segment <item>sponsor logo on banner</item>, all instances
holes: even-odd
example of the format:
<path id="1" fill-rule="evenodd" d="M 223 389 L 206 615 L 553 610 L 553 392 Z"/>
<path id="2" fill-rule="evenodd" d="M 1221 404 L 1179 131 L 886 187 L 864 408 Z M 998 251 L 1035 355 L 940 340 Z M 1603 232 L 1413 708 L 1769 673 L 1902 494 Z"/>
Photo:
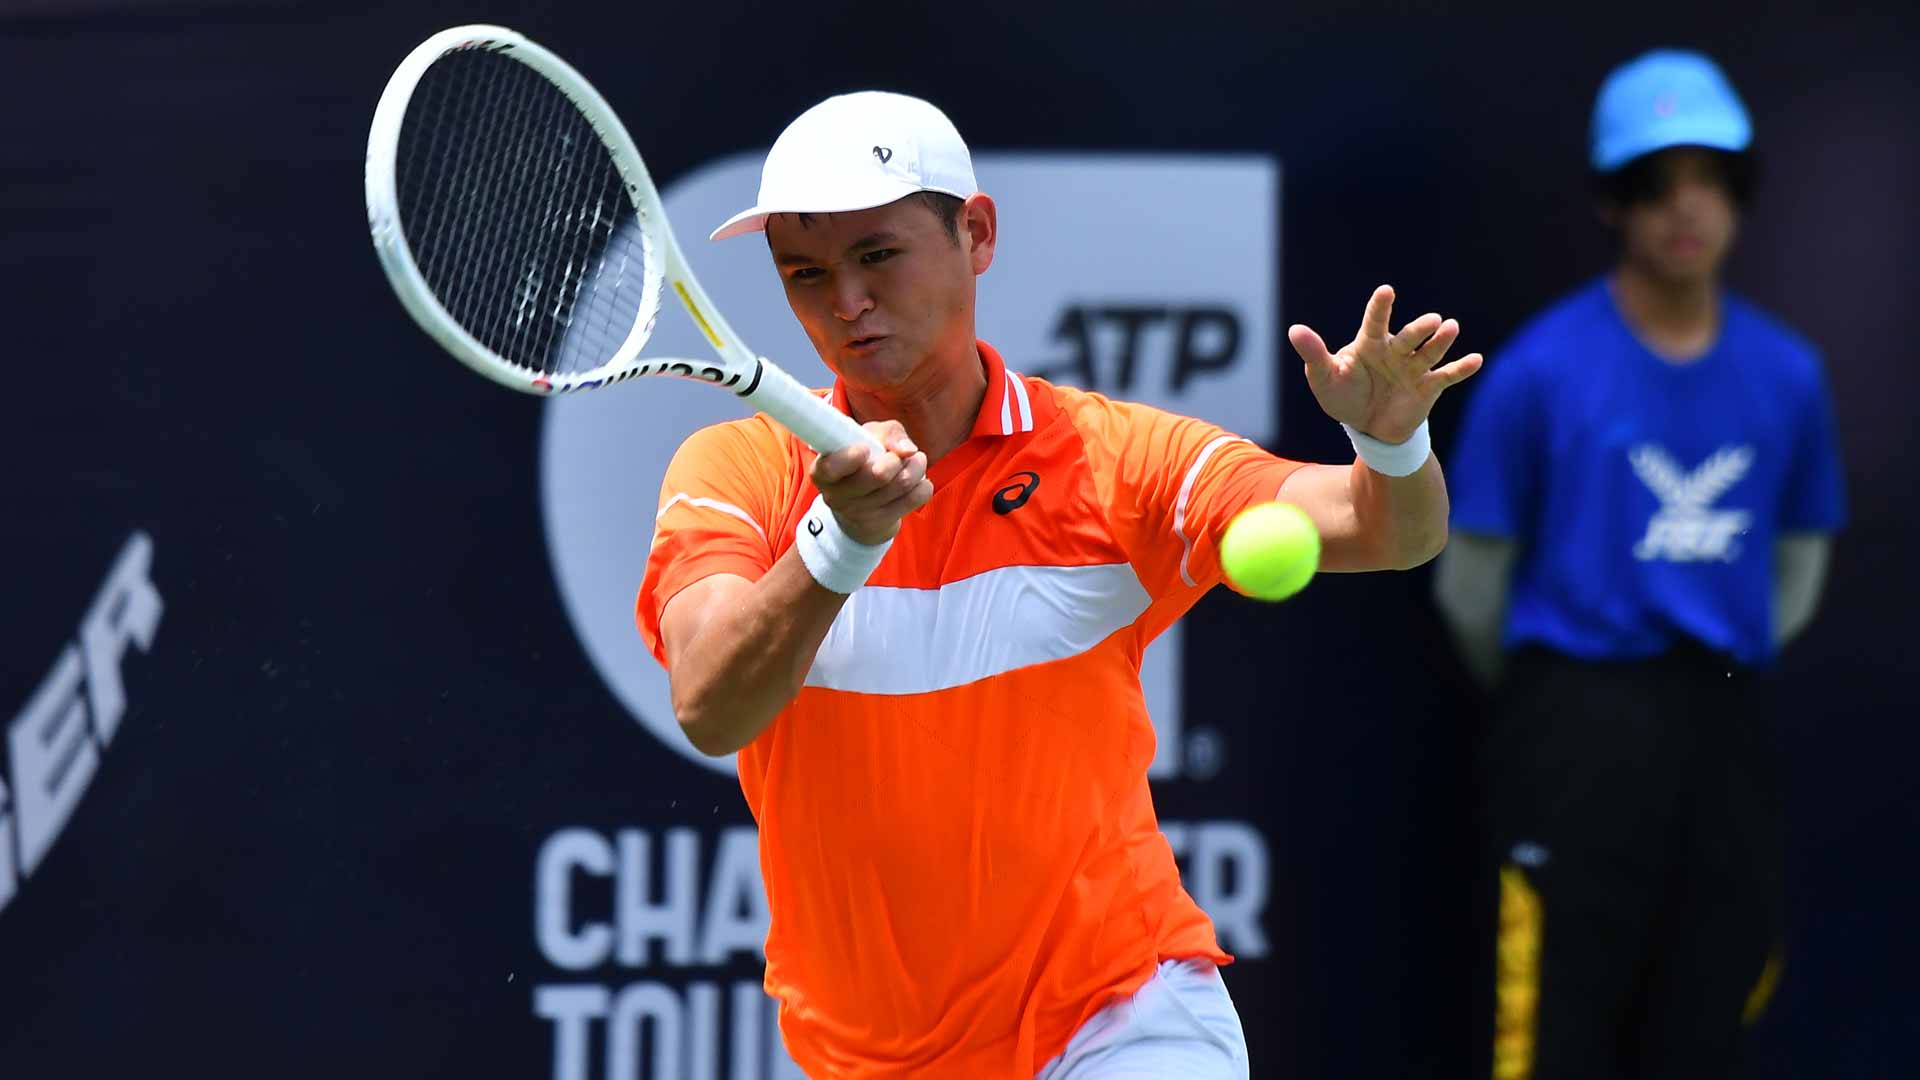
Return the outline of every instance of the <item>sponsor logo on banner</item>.
<path id="1" fill-rule="evenodd" d="M 1278 164 L 1262 156 L 979 154 L 974 162 L 982 185 L 998 202 L 1002 230 L 995 264 L 979 281 L 980 335 L 1000 348 L 1012 369 L 1205 418 L 1263 444 L 1278 439 Z M 774 1004 L 760 988 L 767 911 L 753 827 L 708 825 L 702 816 L 664 827 L 559 830 L 546 838 L 533 867 L 537 942 L 547 970 L 534 974 L 531 1011 L 551 1031 L 555 1080 L 640 1076 L 740 1080 L 799 1076 L 779 1043 Z M 666 673 L 644 648 L 632 617 L 665 470 L 678 445 L 697 428 L 747 415 L 737 398 L 681 380 L 637 380 L 588 394 L 556 396 L 544 404 L 540 498 L 558 591 L 586 655 L 617 699 L 665 748 L 706 769 L 731 777 L 733 759 L 700 756 L 672 717 Z M 1189 891 L 1213 919 L 1223 948 L 1248 961 L 1267 956 L 1268 844 L 1250 822 L 1162 822 Z M 832 382 L 789 310 L 763 240 L 750 236 L 717 244 L 693 241 L 688 258 L 716 304 L 747 343 L 814 387 Z M 1160 748 L 1150 774 L 1158 780 L 1205 781 L 1219 771 L 1227 750 L 1217 730 L 1185 722 L 1181 681 L 1181 627 L 1177 622 L 1144 655 L 1142 680 Z M 667 212 L 692 237 L 753 201 L 761 159 L 754 153 L 724 160 L 691 172 L 664 193 Z M 1046 476 L 1017 472 L 995 487 L 992 508 L 1002 514 L 1042 513 L 1050 490 Z M 691 319 L 671 312 L 660 320 L 646 356 L 701 356 L 708 347 Z"/>
<path id="2" fill-rule="evenodd" d="M 87 789 L 126 712 L 127 701 L 120 668 L 129 644 L 149 651 L 163 610 L 161 598 L 151 579 L 152 542 L 145 532 L 135 532 L 123 547 L 80 622 L 77 639 L 64 644 L 47 674 L 7 728 L 5 780 L 0 780 L 0 910 L 4 910 L 28 876 L 40 867 Z"/>
<path id="3" fill-rule="evenodd" d="M 532 1014 L 551 1028 L 553 1080 L 804 1080 L 785 1051 L 777 1027 L 777 1006 L 762 990 L 760 976 L 770 915 L 759 864 L 757 830 L 741 824 L 710 831 L 687 826 L 606 831 L 576 826 L 555 831 L 543 841 L 533 865 L 534 935 L 546 968 L 532 989 Z M 1269 892 L 1269 860 L 1265 839 L 1245 821 L 1163 822 L 1187 889 L 1213 920 L 1221 946 L 1243 960 L 1261 959 L 1271 951 L 1262 923 Z"/>
<path id="4" fill-rule="evenodd" d="M 668 1080 L 805 1080 L 784 1049 L 777 1027 L 775 1004 L 763 991 L 760 979 L 769 914 L 758 861 L 757 831 L 743 824 L 709 832 L 690 827 L 604 831 L 575 827 L 552 832 L 537 853 L 533 877 L 536 944 L 549 969 L 532 989 L 532 1013 L 552 1029 L 552 1080 Z"/>

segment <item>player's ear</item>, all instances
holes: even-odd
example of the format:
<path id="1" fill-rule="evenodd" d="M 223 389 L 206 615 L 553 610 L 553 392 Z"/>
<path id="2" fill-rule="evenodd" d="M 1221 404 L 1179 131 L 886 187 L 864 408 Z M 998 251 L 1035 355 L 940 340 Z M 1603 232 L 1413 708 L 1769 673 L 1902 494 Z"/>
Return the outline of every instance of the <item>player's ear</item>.
<path id="1" fill-rule="evenodd" d="M 957 223 L 965 240 L 971 263 L 973 274 L 978 275 L 984 273 L 992 263 L 997 239 L 997 209 L 991 197 L 983 193 L 976 193 L 965 200 Z"/>

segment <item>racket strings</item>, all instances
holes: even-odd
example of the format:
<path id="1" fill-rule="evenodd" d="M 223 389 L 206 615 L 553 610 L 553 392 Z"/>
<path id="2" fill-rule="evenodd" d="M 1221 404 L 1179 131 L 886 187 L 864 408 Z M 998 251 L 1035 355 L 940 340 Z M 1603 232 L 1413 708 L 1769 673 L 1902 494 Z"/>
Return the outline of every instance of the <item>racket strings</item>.
<path id="1" fill-rule="evenodd" d="M 493 309 L 489 326 L 496 338 L 514 342 L 515 352 L 543 358 L 542 371 L 551 370 L 551 326 L 539 317 L 547 282 L 545 262 L 538 245 L 551 236 L 553 203 L 556 193 L 547 188 L 542 218 L 533 229 L 521 229 L 513 238 L 512 247 L 493 264 L 494 276 L 488 280 L 493 290 L 508 290 L 510 301 Z M 503 135 L 507 146 L 520 146 L 563 120 L 571 108 L 558 92 L 542 95 L 515 93 L 499 95 L 506 103 Z M 487 197 L 498 198 L 503 183 L 507 191 L 526 190 L 540 181 L 538 170 L 549 163 L 531 154 L 517 154 L 502 162 L 497 175 L 488 175 Z M 534 73 L 523 69 L 503 74 L 538 80 Z M 563 312 L 566 299 L 555 292 Z M 482 100 L 483 94 L 475 93 L 472 100 Z"/>
<path id="2" fill-rule="evenodd" d="M 396 176 L 401 227 L 429 289 L 454 320 L 491 352 L 532 372 L 577 374 L 611 360 L 643 314 L 650 320 L 658 303 L 658 275 L 646 273 L 652 253 L 611 155 L 581 110 L 545 77 L 514 59 L 476 48 L 447 54 L 423 72 L 402 126 Z"/>

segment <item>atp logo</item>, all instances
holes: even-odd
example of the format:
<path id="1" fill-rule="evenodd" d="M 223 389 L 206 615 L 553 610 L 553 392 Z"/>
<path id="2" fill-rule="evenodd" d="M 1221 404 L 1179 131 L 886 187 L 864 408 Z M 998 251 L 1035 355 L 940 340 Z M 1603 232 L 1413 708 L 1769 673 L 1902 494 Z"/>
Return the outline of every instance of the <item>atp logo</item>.
<path id="1" fill-rule="evenodd" d="M 1635 473 L 1661 503 L 1633 552 L 1640 561 L 1701 562 L 1732 562 L 1742 553 L 1738 538 L 1748 530 L 1753 515 L 1741 509 L 1714 510 L 1713 504 L 1747 475 L 1754 459 L 1753 447 L 1745 445 L 1721 447 L 1690 473 L 1682 469 L 1669 453 L 1659 446 L 1644 443 L 1628 452 Z"/>

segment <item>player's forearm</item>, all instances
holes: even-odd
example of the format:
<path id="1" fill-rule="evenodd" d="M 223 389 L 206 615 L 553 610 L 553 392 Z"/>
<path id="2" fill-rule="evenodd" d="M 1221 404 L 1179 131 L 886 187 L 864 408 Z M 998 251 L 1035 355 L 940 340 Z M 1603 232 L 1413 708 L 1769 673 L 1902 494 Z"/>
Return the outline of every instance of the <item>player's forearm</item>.
<path id="1" fill-rule="evenodd" d="M 697 749 L 714 756 L 733 752 L 752 742 L 799 693 L 810 665 L 846 598 L 818 586 L 795 551 L 788 551 L 759 581 L 716 595 L 698 630 L 673 659 L 670 676 L 673 707 L 680 726 Z"/>
<path id="2" fill-rule="evenodd" d="M 1387 477 L 1357 460 L 1350 469 L 1349 484 L 1357 531 L 1375 565 L 1368 569 L 1409 569 L 1430 561 L 1446 546 L 1449 503 L 1444 477 L 1437 456 L 1430 456 L 1419 470 L 1405 477 Z"/>

